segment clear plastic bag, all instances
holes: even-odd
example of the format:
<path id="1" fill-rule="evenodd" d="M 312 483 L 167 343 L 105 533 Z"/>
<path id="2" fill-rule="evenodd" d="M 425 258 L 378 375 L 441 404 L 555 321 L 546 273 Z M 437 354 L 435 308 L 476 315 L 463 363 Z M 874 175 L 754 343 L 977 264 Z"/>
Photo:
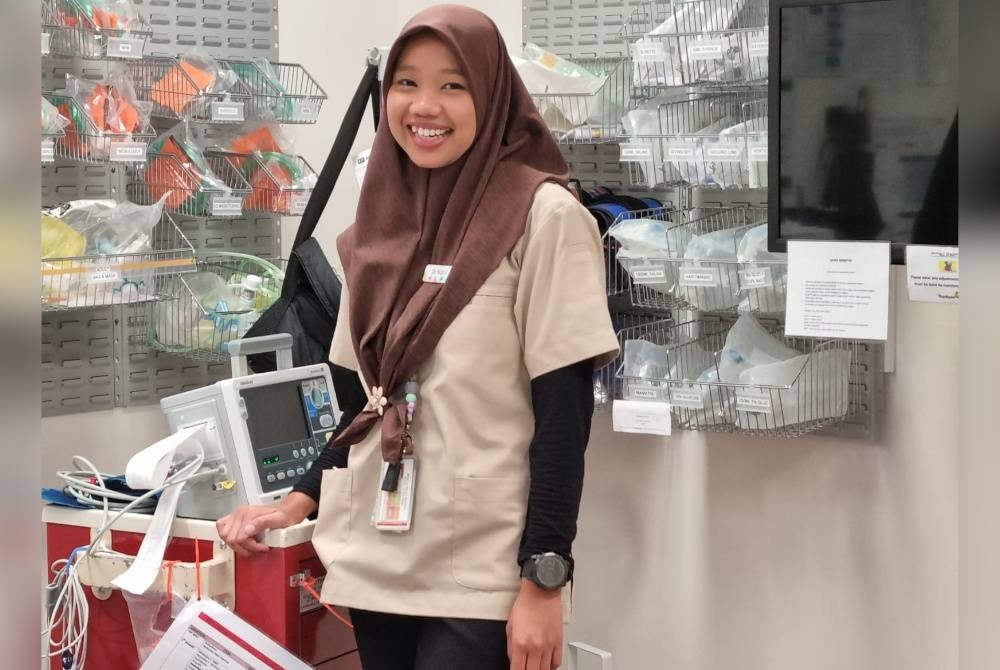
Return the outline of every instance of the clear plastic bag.
<path id="1" fill-rule="evenodd" d="M 208 212 L 210 207 L 209 192 L 229 195 L 233 190 L 214 173 L 204 153 L 192 133 L 188 121 L 184 120 L 155 139 L 150 145 L 149 150 L 152 155 L 146 171 L 146 186 L 152 198 L 165 199 L 166 207 L 173 209 L 179 209 L 191 214 Z"/>
<path id="2" fill-rule="evenodd" d="M 663 382 L 667 378 L 670 366 L 668 348 L 644 340 L 626 340 L 623 346 L 623 364 L 622 373 L 626 379 L 624 391 L 625 400 L 667 400 L 666 387 Z"/>
<path id="3" fill-rule="evenodd" d="M 152 109 L 152 102 L 139 100 L 131 77 L 124 66 L 116 63 L 109 66 L 107 75 L 103 80 L 96 82 L 71 75 L 67 75 L 66 91 L 84 110 L 99 131 L 118 134 L 131 134 L 144 132 L 149 126 L 149 121 Z"/>
<path id="4" fill-rule="evenodd" d="M 43 212 L 41 216 L 41 259 L 56 258 L 70 258 L 85 255 L 87 244 L 86 237 L 72 228 L 68 223 Z"/>
<path id="5" fill-rule="evenodd" d="M 253 317 L 256 311 L 239 310 L 239 285 L 234 286 L 216 273 L 209 271 L 201 271 L 171 279 L 165 288 L 165 292 L 176 299 L 157 303 L 153 310 L 153 331 L 155 339 L 158 343 L 167 347 L 213 351 L 221 351 L 226 343 L 238 336 L 243 322 Z"/>
<path id="6" fill-rule="evenodd" d="M 649 259 L 668 259 L 681 257 L 689 242 L 690 234 L 688 226 L 652 219 L 625 219 L 610 228 L 608 234 L 621 244 L 616 258 L 630 276 Z M 661 263 L 664 273 L 664 282 L 650 282 L 646 280 L 642 281 L 643 286 L 664 294 L 673 294 L 677 289 L 678 269 L 676 263 Z"/>
<path id="7" fill-rule="evenodd" d="M 788 360 L 800 356 L 801 352 L 789 347 L 769 333 L 752 315 L 742 314 L 727 334 L 724 347 L 719 356 L 718 367 L 719 381 L 732 384 L 741 383 L 741 374 L 751 368 Z"/>
<path id="8" fill-rule="evenodd" d="M 536 100 L 541 114 L 550 129 L 558 131 L 567 131 L 589 122 L 600 123 L 606 112 L 616 117 L 616 111 L 605 108 L 606 101 L 595 95 L 607 81 L 608 76 L 595 74 L 574 63 L 542 49 L 534 44 L 528 43 L 523 46 L 523 58 L 511 58 L 529 94 L 546 96 Z"/>
<path id="9" fill-rule="evenodd" d="M 63 132 L 66 127 L 70 124 L 70 120 L 65 116 L 61 114 L 57 107 L 43 97 L 41 97 L 41 133 L 45 135 L 57 135 Z"/>
<path id="10" fill-rule="evenodd" d="M 686 285 L 680 287 L 680 295 L 695 308 L 707 311 L 725 309 L 738 305 L 739 301 L 738 288 L 739 288 L 738 267 L 736 263 L 738 243 L 746 232 L 747 227 L 739 227 L 692 236 L 684 255 L 685 261 L 684 268 L 697 267 L 705 265 L 719 275 L 714 286 Z"/>
<path id="11" fill-rule="evenodd" d="M 92 30 L 116 30 L 131 31 L 143 29 L 141 17 L 137 8 L 131 0 L 63 0 L 68 8 L 74 11 L 70 14 L 63 12 L 61 23 L 70 27 L 81 27 Z M 76 16 L 83 20 L 84 25 L 77 26 Z"/>
<path id="12" fill-rule="evenodd" d="M 213 101 L 202 94 L 220 94 L 231 90 L 238 81 L 236 74 L 213 57 L 198 49 L 193 49 L 182 55 L 178 60 L 178 64 L 172 68 L 158 81 L 151 87 L 150 96 L 153 101 L 179 116 L 186 113 L 193 114 L 206 115 L 207 106 Z"/>
<path id="13" fill-rule="evenodd" d="M 741 288 L 742 298 L 738 310 L 744 312 L 757 311 L 771 313 L 784 311 L 787 282 L 787 254 L 768 251 L 768 227 L 766 223 L 750 228 L 743 237 L 737 250 L 737 260 L 744 264 L 741 269 L 766 269 L 770 276 L 771 286 L 756 288 Z"/>
<path id="14" fill-rule="evenodd" d="M 167 630 L 186 605 L 186 601 L 175 594 L 153 591 L 138 595 L 122 590 L 128 609 L 134 635 L 139 663 L 142 664 L 160 641 Z"/>
<path id="15" fill-rule="evenodd" d="M 118 202 L 110 200 L 77 200 L 68 203 L 45 213 L 60 219 L 86 239 L 85 255 L 112 255 L 141 253 L 151 251 L 153 230 L 161 220 L 164 203 L 162 199 L 153 205 L 145 206 L 129 202 Z"/>

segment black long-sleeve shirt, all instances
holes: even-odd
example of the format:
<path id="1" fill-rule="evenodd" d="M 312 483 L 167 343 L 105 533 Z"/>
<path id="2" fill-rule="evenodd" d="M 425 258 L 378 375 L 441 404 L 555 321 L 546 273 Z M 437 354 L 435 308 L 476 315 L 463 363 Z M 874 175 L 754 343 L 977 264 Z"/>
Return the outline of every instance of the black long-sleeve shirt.
<path id="1" fill-rule="evenodd" d="M 537 553 L 554 552 L 572 562 L 571 547 L 577 531 L 577 522 L 584 476 L 584 454 L 589 438 L 594 402 L 592 374 L 594 364 L 588 359 L 539 376 L 530 382 L 535 424 L 534 436 L 529 448 L 530 482 L 526 520 L 518 554 L 519 565 Z M 334 435 L 352 422 L 368 402 L 356 372 L 334 365 L 333 372 L 335 387 L 342 416 Z M 323 470 L 333 467 L 347 467 L 349 446 L 335 447 L 328 445 L 293 489 L 318 501 Z"/>

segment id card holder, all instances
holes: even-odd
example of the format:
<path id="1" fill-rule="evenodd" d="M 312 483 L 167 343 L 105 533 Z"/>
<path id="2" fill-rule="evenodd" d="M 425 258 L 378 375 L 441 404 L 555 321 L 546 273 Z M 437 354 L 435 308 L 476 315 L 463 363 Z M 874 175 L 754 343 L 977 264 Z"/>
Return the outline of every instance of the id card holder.
<path id="1" fill-rule="evenodd" d="M 416 459 L 411 456 L 404 456 L 399 463 L 401 468 L 398 483 L 397 490 L 393 492 L 385 492 L 379 486 L 372 518 L 373 525 L 380 531 L 393 532 L 401 532 L 408 531 L 411 526 L 416 478 Z M 388 463 L 383 461 L 380 471 L 379 484 L 385 479 Z"/>

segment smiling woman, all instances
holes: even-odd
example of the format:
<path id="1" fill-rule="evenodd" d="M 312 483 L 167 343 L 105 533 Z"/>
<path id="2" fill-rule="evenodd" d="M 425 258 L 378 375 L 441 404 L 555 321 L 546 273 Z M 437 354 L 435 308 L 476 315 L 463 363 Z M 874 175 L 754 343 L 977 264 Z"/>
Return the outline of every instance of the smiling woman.
<path id="1" fill-rule="evenodd" d="M 413 38 L 402 53 L 386 98 L 386 117 L 393 137 L 415 165 L 424 168 L 435 168 L 449 165 L 460 157 L 471 147 L 476 135 L 476 111 L 467 81 L 454 54 L 446 44 L 428 34 Z"/>

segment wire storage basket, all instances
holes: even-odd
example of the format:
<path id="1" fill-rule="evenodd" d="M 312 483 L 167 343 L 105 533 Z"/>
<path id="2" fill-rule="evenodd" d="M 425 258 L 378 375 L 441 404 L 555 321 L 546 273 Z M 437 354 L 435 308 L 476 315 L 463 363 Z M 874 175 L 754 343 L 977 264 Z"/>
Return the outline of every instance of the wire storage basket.
<path id="1" fill-rule="evenodd" d="M 128 187 L 130 198 L 138 204 L 151 204 L 166 195 L 166 206 L 168 210 L 177 214 L 193 217 L 242 217 L 244 200 L 251 192 L 250 186 L 237 169 L 222 156 L 215 154 L 205 154 L 205 164 L 197 166 L 173 153 L 160 153 L 150 151 L 148 164 L 137 169 L 136 178 Z"/>
<path id="2" fill-rule="evenodd" d="M 629 181 L 633 186 L 660 187 L 684 186 L 723 189 L 762 189 L 767 187 L 768 134 L 767 100 L 759 91 L 743 90 L 726 92 L 693 94 L 645 105 L 626 114 L 624 122 L 628 140 L 621 145 L 620 156 L 627 169 Z"/>
<path id="3" fill-rule="evenodd" d="M 633 63 L 632 76 L 633 95 L 638 98 L 652 98 L 667 88 L 692 86 L 707 87 L 765 84 L 768 76 L 768 0 L 647 0 L 635 6 L 620 33 L 621 39 L 628 44 Z"/>
<path id="4" fill-rule="evenodd" d="M 622 399 L 622 384 L 617 374 L 622 364 L 621 351 L 616 359 L 600 369 L 595 370 L 593 377 L 594 383 L 595 413 L 610 413 L 614 399 Z M 657 321 L 658 317 L 646 314 L 613 311 L 611 315 L 612 323 L 618 337 L 620 347 L 623 342 L 623 334 L 639 326 Z"/>
<path id="5" fill-rule="evenodd" d="M 301 216 L 304 212 L 316 180 L 316 174 L 310 165 L 300 156 L 274 152 L 255 152 L 250 154 L 231 152 L 210 152 L 209 155 L 216 155 L 223 159 L 243 176 L 253 191 L 244 200 L 244 210 L 251 212 L 269 213 L 291 216 Z"/>
<path id="6" fill-rule="evenodd" d="M 259 58 L 251 61 L 239 60 L 225 61 L 239 78 L 243 90 L 250 94 L 250 109 L 247 118 L 262 120 L 272 120 L 287 124 L 308 124 L 317 122 L 323 104 L 328 96 L 302 65 L 297 64 L 275 63 Z"/>
<path id="7" fill-rule="evenodd" d="M 77 309 L 161 300 L 164 296 L 159 291 L 160 280 L 195 271 L 195 253 L 191 243 L 168 214 L 164 213 L 153 232 L 150 250 L 131 253 L 43 258 L 41 262 L 41 305 L 43 311 Z"/>
<path id="8" fill-rule="evenodd" d="M 42 0 L 42 13 L 43 55 L 49 54 L 90 59 L 143 59 L 146 44 L 153 31 L 138 14 L 122 15 L 101 10 L 90 3 L 77 0 Z"/>
<path id="9" fill-rule="evenodd" d="M 824 340 L 784 337 L 778 323 L 764 326 L 757 322 L 697 320 L 681 324 L 664 321 L 640 326 L 623 333 L 623 362 L 618 372 L 626 399 L 669 402 L 676 427 L 688 429 L 776 437 L 796 437 L 828 426 L 858 419 L 866 411 L 862 397 L 870 385 L 871 368 L 865 364 L 868 344 L 855 340 Z"/>
<path id="10" fill-rule="evenodd" d="M 767 250 L 766 209 L 757 207 L 697 208 L 672 211 L 660 209 L 634 213 L 633 218 L 618 220 L 608 234 L 624 241 L 608 260 L 610 274 L 612 265 L 616 265 L 614 272 L 626 282 L 633 307 L 657 310 L 692 309 L 706 311 L 737 311 L 743 313 L 778 313 L 784 311 L 787 262 L 785 254 L 772 253 Z"/>
<path id="11" fill-rule="evenodd" d="M 543 119 L 557 141 L 564 144 L 584 143 L 588 144 L 616 142 L 623 134 L 621 119 L 630 106 L 629 60 L 619 58 L 578 60 L 574 62 L 582 68 L 603 78 L 597 90 L 589 93 L 543 92 L 532 92 L 531 96 Z"/>
<path id="12" fill-rule="evenodd" d="M 198 361 L 224 362 L 229 359 L 227 343 L 242 337 L 256 319 L 279 297 L 284 277 L 281 261 L 274 261 L 236 252 L 211 251 L 197 258 L 197 272 L 161 280 L 159 290 L 170 299 L 150 304 L 131 325 L 133 344 L 142 342 L 159 351 Z M 260 278 L 260 284 L 251 297 L 245 298 L 241 294 L 250 274 Z"/>
<path id="13" fill-rule="evenodd" d="M 150 58 L 129 65 L 129 70 L 139 97 L 153 104 L 152 114 L 160 118 L 180 119 L 187 118 L 195 121 L 214 123 L 239 123 L 244 121 L 250 100 L 250 94 L 225 62 L 218 62 L 219 67 L 224 68 L 222 73 L 206 72 L 195 67 L 190 63 L 176 58 L 162 57 Z M 225 91 L 212 92 L 224 78 L 232 82 Z"/>
<path id="14" fill-rule="evenodd" d="M 80 104 L 74 98 L 56 93 L 44 93 L 44 97 L 58 108 L 59 112 L 71 121 L 62 135 L 54 139 L 54 157 L 90 164 L 125 163 L 141 164 L 146 162 L 149 142 L 155 137 L 155 132 L 149 124 L 139 133 L 111 133 L 99 129 Z"/>

